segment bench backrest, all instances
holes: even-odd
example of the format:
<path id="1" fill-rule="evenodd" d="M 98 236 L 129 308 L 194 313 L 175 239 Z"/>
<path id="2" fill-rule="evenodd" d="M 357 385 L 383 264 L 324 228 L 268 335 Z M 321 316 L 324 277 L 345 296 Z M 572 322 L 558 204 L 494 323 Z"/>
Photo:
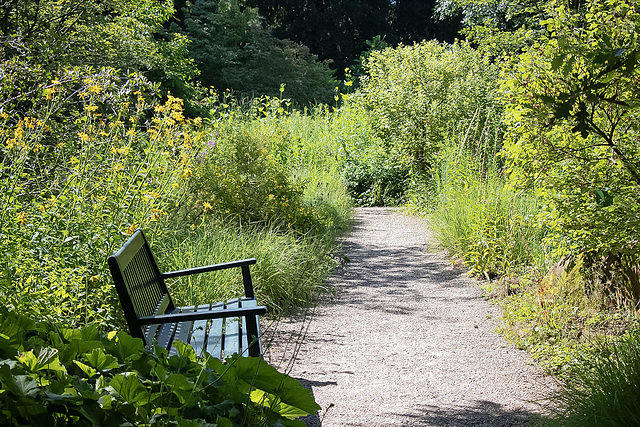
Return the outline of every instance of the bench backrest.
<path id="1" fill-rule="evenodd" d="M 137 230 L 119 251 L 108 259 L 109 266 L 131 335 L 137 337 L 145 339 L 145 326 L 140 325 L 138 321 L 139 317 L 161 314 L 173 309 L 174 307 L 163 278 L 156 263 L 147 240 L 142 230 Z"/>

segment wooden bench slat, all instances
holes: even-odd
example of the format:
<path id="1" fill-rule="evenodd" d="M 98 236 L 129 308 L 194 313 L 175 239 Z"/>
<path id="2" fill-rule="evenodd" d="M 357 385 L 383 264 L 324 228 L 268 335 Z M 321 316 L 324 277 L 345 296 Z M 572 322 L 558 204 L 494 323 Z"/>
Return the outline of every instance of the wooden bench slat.
<path id="1" fill-rule="evenodd" d="M 235 317 L 230 318 L 226 318 L 224 328 L 224 352 L 225 356 L 240 352 L 240 326 L 239 319 Z M 239 300 L 237 298 L 226 301 L 226 308 L 240 308 Z"/>
<path id="2" fill-rule="evenodd" d="M 171 345 L 171 349 L 169 353 L 170 356 L 178 353 L 173 346 L 173 342 L 177 340 L 185 343 L 189 343 L 189 336 L 190 336 L 193 323 L 192 321 L 177 322 L 176 330 Z M 184 306 L 186 307 L 181 307 L 180 312 L 183 313 L 194 312 L 196 307 L 192 306 Z"/>
<path id="3" fill-rule="evenodd" d="M 209 320 L 205 319 L 201 319 L 203 320 L 198 320 L 193 323 L 191 336 L 189 342 L 196 352 L 197 355 L 202 355 L 202 350 L 205 349 L 205 343 L 207 332 L 209 329 Z M 195 312 L 199 311 L 210 310 L 210 304 L 206 304 L 197 306 Z"/>
<path id="4" fill-rule="evenodd" d="M 220 318 L 216 319 L 211 319 L 210 329 L 209 329 L 206 348 L 208 353 L 214 357 L 221 359 L 222 357 L 223 341 L 224 337 L 223 332 L 223 327 L 224 319 Z M 218 303 L 212 304 L 211 309 L 224 309 L 224 302 L 216 302 Z"/>
<path id="5" fill-rule="evenodd" d="M 155 333 L 151 333 L 151 328 L 155 328 L 156 332 L 159 328 L 159 332 L 157 332 L 157 339 L 158 345 L 166 349 L 169 349 L 174 335 L 177 324 L 175 323 L 166 323 L 159 325 L 151 325 L 147 341 L 150 341 L 149 346 L 153 345 L 153 338 L 155 335 Z"/>

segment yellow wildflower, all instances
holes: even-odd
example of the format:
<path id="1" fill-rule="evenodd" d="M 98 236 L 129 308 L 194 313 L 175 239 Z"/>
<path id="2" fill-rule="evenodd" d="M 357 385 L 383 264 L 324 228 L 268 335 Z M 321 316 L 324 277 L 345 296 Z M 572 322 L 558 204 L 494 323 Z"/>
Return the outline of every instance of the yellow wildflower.
<path id="1" fill-rule="evenodd" d="M 96 94 L 100 93 L 102 90 L 101 86 L 100 86 L 96 84 L 89 86 L 89 91 Z"/>
<path id="2" fill-rule="evenodd" d="M 203 201 L 203 206 L 205 210 L 205 211 L 210 210 L 214 209 L 213 208 L 211 204 L 210 203 L 205 201 L 204 203 Z"/>
<path id="3" fill-rule="evenodd" d="M 26 224 L 27 220 L 27 217 L 25 213 L 23 212 L 19 212 L 17 216 L 17 219 L 20 225 L 22 225 Z"/>
<path id="4" fill-rule="evenodd" d="M 125 133 L 129 136 L 135 136 L 136 134 L 136 130 L 132 128 L 133 129 L 130 129 Z"/>
<path id="5" fill-rule="evenodd" d="M 56 89 L 55 87 L 51 87 L 49 88 L 45 88 L 43 92 L 44 92 L 45 98 L 48 100 L 52 99 L 52 95 L 56 93 Z"/>
<path id="6" fill-rule="evenodd" d="M 162 215 L 166 215 L 167 213 L 167 212 L 157 209 L 152 209 L 152 221 L 157 221 L 160 217 Z"/>
<path id="7" fill-rule="evenodd" d="M 189 177 L 193 176 L 193 173 L 191 169 L 190 168 L 187 168 L 183 169 L 183 174 L 182 172 L 181 176 L 183 179 L 187 179 Z"/>
<path id="8" fill-rule="evenodd" d="M 127 235 L 133 235 L 133 234 L 137 228 L 135 224 L 132 223 L 125 231 Z"/>
<path id="9" fill-rule="evenodd" d="M 98 106 L 94 105 L 87 105 L 89 106 L 85 106 L 85 110 L 89 112 L 95 112 L 98 108 Z"/>
<path id="10" fill-rule="evenodd" d="M 91 138 L 86 133 L 82 132 L 80 132 L 79 134 L 78 132 L 78 137 L 79 137 L 81 141 L 85 142 L 89 140 Z"/>

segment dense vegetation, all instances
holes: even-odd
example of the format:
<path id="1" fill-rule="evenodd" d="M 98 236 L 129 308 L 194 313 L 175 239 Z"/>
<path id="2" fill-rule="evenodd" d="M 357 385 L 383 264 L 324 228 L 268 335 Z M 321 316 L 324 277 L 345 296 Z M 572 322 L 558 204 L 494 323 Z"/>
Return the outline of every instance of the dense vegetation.
<path id="1" fill-rule="evenodd" d="M 292 403 L 284 399 L 299 386 L 283 378 L 285 389 L 272 387 L 277 374 L 240 357 L 223 365 L 195 358 L 186 348 L 177 360 L 142 350 L 122 332 L 124 324 L 105 261 L 137 227 L 145 228 L 166 270 L 250 256 L 259 259 L 253 271 L 258 299 L 275 315 L 309 302 L 326 288 L 326 278 L 339 258 L 334 239 L 347 228 L 352 205 L 403 205 L 430 218 L 444 248 L 475 275 L 504 308 L 504 334 L 565 380 L 567 388 L 552 400 L 559 425 L 574 425 L 606 411 L 636 413 L 634 403 L 619 396 L 634 396 L 638 364 L 637 307 L 640 297 L 639 220 L 638 36 L 640 24 L 637 1 L 591 0 L 584 4 L 472 1 L 413 2 L 362 1 L 345 11 L 346 3 L 233 1 L 159 3 L 146 0 L 101 2 L 8 0 L 0 14 L 0 218 L 0 303 L 6 308 L 0 332 L 0 377 L 3 420 L 9 423 L 42 422 L 195 423 L 205 421 L 238 426 L 247 422 L 295 425 L 293 418 L 315 408 L 310 402 Z M 217 273 L 203 279 L 171 283 L 171 291 L 181 305 L 232 297 L 241 291 L 240 278 Z M 245 376 L 252 366 L 264 379 L 248 385 Z M 465 41 L 453 41 L 453 23 L 460 21 Z M 95 352 L 80 346 L 78 336 L 95 343 Z M 20 401 L 19 412 L 5 409 Z"/>

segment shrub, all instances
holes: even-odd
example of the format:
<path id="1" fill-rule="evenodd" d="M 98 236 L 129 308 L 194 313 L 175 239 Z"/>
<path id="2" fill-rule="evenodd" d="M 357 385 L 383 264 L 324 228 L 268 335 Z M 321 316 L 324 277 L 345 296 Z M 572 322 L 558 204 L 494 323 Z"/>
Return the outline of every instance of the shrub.
<path id="1" fill-rule="evenodd" d="M 202 212 L 211 214 L 218 218 L 228 219 L 239 225 L 246 224 L 280 225 L 303 233 L 314 229 L 314 212 L 303 204 L 303 187 L 292 182 L 287 172 L 275 159 L 268 141 L 262 138 L 260 134 L 250 133 L 246 130 L 224 127 L 199 155 L 199 164 L 190 189 L 193 205 Z"/>
<path id="2" fill-rule="evenodd" d="M 141 339 L 134 338 L 122 332 L 104 335 L 93 325 L 78 329 L 67 329 L 50 322 L 37 322 L 2 310 L 0 320 L 0 424 L 10 426 L 34 425 L 43 426 L 68 425 L 170 425 L 193 426 L 208 424 L 231 426 L 274 425 L 305 425 L 293 419 L 320 410 L 310 393 L 298 381 L 279 373 L 260 358 L 246 358 L 235 355 L 226 359 L 226 363 L 211 357 L 198 358 L 190 346 L 176 342 L 178 354 L 169 356 L 166 350 L 158 347 L 153 351 L 145 350 Z"/>
<path id="3" fill-rule="evenodd" d="M 466 43 L 447 45 L 431 41 L 418 44 L 371 52 L 365 64 L 369 75 L 361 81 L 362 96 L 358 99 L 373 112 L 375 119 L 372 124 L 382 138 L 395 150 L 401 150 L 419 172 L 428 172 L 436 159 L 440 150 L 454 135 L 465 134 L 471 124 L 479 124 L 478 131 L 482 131 L 482 126 L 495 104 L 494 95 L 497 82 L 497 68 Z M 459 141 L 467 141 L 470 147 L 481 138 L 460 138 Z"/>

